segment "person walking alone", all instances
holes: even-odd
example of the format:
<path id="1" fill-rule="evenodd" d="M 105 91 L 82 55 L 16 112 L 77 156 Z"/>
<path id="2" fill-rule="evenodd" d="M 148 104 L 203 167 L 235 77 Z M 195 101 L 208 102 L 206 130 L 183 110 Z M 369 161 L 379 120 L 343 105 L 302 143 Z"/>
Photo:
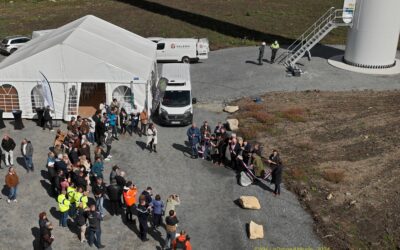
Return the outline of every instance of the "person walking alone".
<path id="1" fill-rule="evenodd" d="M 280 47 L 278 41 L 273 41 L 275 42 L 270 45 L 271 51 L 271 58 L 270 63 L 273 64 L 275 60 L 277 52 L 278 51 Z"/>
<path id="2" fill-rule="evenodd" d="M 5 162 L 7 167 L 13 166 L 13 150 L 14 150 L 16 145 L 13 139 L 6 134 L 3 138 L 2 143 L 1 145 L 5 152 Z"/>
<path id="3" fill-rule="evenodd" d="M 17 189 L 19 182 L 19 178 L 16 173 L 14 168 L 12 167 L 10 167 L 8 173 L 5 178 L 5 183 L 9 190 L 9 192 L 7 202 L 9 203 L 12 201 L 17 202 Z"/>
<path id="4" fill-rule="evenodd" d="M 21 145 L 21 152 L 24 158 L 26 167 L 28 172 L 30 171 L 34 171 L 33 160 L 32 161 L 33 153 L 33 147 L 31 141 L 30 141 L 25 138 L 22 142 Z"/>
<path id="5" fill-rule="evenodd" d="M 266 48 L 266 43 L 264 42 L 262 42 L 261 47 L 260 45 L 259 49 L 258 64 L 261 65 L 263 65 L 263 61 L 262 61 L 264 56 L 265 46 Z"/>
<path id="6" fill-rule="evenodd" d="M 147 142 L 146 147 L 149 149 L 150 153 L 154 150 L 155 153 L 157 153 L 156 147 L 157 143 L 157 130 L 154 125 L 153 123 L 150 123 L 148 128 L 147 131 Z"/>

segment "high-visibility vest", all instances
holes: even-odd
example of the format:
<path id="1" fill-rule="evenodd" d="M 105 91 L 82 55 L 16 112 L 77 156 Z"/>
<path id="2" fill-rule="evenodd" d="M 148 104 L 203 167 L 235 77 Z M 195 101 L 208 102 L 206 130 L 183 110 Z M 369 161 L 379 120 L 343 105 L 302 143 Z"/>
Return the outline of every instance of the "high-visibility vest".
<path id="1" fill-rule="evenodd" d="M 75 199 L 74 197 L 76 192 L 76 188 L 69 186 L 67 189 L 67 193 L 68 199 L 72 205 L 72 203 L 75 203 Z"/>
<path id="2" fill-rule="evenodd" d="M 280 47 L 278 43 L 273 43 L 272 45 L 271 43 L 271 48 L 274 49 L 279 49 L 279 47 Z"/>
<path id="3" fill-rule="evenodd" d="M 137 188 L 132 188 L 134 189 L 130 189 L 123 193 L 124 200 L 127 206 L 131 206 L 136 203 Z"/>
<path id="4" fill-rule="evenodd" d="M 76 190 L 74 197 L 75 202 L 77 209 L 79 205 L 82 197 L 83 195 L 83 194 L 77 191 Z"/>
<path id="5" fill-rule="evenodd" d="M 57 199 L 59 206 L 60 213 L 61 212 L 65 212 L 69 210 L 70 202 L 66 197 L 64 194 L 60 194 Z"/>
<path id="6" fill-rule="evenodd" d="M 82 198 L 81 196 L 80 201 L 83 205 L 83 209 L 87 208 L 88 206 L 87 207 L 88 201 L 88 196 L 84 195 L 82 195 Z"/>

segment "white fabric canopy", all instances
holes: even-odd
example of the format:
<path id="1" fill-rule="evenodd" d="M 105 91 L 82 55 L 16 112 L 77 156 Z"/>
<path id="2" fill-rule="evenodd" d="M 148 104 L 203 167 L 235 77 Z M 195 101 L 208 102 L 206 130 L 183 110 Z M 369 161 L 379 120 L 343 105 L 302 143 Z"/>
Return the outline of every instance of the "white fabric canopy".
<path id="1" fill-rule="evenodd" d="M 156 59 L 156 44 L 146 39 L 94 16 L 88 15 L 76 20 L 37 38 L 33 39 L 10 56 L 0 63 L 0 81 L 16 82 L 39 81 L 40 77 L 39 71 L 43 72 L 50 82 L 83 82 L 134 83 L 146 83 L 150 78 Z"/>

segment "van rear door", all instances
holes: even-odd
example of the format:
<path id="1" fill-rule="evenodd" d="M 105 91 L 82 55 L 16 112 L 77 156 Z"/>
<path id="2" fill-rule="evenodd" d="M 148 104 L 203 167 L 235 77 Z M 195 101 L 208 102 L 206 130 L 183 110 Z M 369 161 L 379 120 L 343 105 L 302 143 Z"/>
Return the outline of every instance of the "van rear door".
<path id="1" fill-rule="evenodd" d="M 197 46 L 197 57 L 200 59 L 206 59 L 208 58 L 209 46 L 209 42 L 207 38 L 200 38 L 202 39 L 198 39 Z"/>

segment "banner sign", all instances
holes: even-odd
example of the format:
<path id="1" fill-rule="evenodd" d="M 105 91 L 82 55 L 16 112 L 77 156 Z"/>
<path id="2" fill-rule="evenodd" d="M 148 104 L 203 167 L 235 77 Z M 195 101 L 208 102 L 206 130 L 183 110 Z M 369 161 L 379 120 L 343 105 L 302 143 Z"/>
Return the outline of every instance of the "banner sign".
<path id="1" fill-rule="evenodd" d="M 53 111 L 55 110 L 53 98 L 51 90 L 51 88 L 47 79 L 43 73 L 39 71 L 41 78 L 39 84 L 40 85 L 43 87 L 41 88 L 43 93 L 44 103 L 46 107 L 49 106 Z"/>

